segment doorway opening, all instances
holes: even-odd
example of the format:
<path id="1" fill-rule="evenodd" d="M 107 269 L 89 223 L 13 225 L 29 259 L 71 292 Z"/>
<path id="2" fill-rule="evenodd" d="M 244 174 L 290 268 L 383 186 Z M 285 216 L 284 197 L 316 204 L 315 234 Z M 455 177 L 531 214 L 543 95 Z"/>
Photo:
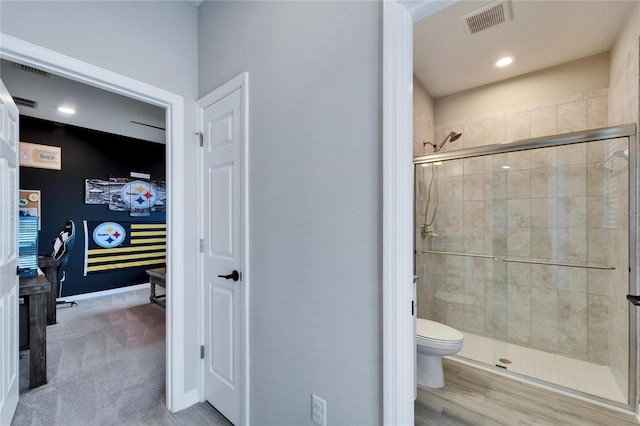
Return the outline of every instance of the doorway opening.
<path id="1" fill-rule="evenodd" d="M 167 192 L 170 198 L 167 208 L 167 257 L 168 261 L 167 279 L 166 364 L 166 405 L 169 410 L 177 411 L 188 406 L 191 402 L 185 400 L 184 391 L 182 385 L 184 381 L 184 338 L 182 334 L 184 319 L 184 292 L 182 286 L 174 286 L 170 284 L 183 282 L 178 278 L 184 275 L 184 242 L 178 237 L 184 234 L 184 208 L 182 203 L 173 197 L 180 197 L 184 179 L 183 153 L 180 147 L 184 138 L 183 128 L 184 116 L 184 102 L 183 97 L 132 79 L 6 35 L 3 35 L 0 58 L 58 75 L 91 86 L 164 108 L 167 126 L 166 145 L 166 172 Z"/>

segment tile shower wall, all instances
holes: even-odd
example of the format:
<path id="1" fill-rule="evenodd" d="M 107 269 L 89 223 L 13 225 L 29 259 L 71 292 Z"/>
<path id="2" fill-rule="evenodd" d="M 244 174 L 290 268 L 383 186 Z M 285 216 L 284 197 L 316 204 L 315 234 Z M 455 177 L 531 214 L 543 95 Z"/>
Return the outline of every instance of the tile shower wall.
<path id="1" fill-rule="evenodd" d="M 441 166 L 418 167 L 417 204 L 417 272 L 422 279 L 418 293 L 418 316 L 440 321 L 465 331 L 568 356 L 600 363 L 609 362 L 608 333 L 611 317 L 608 291 L 612 272 L 577 268 L 509 263 L 499 260 L 420 253 L 425 250 L 495 255 L 501 257 L 550 260 L 603 265 L 613 264 L 624 271 L 628 255 L 613 252 L 612 247 L 627 247 L 612 242 L 624 234 L 612 212 L 626 201 L 626 187 L 619 182 L 622 178 L 603 166 L 606 154 L 619 150 L 619 141 L 575 145 L 445 162 Z M 463 131 L 463 140 L 448 145 L 447 149 L 468 147 L 607 126 L 607 90 L 603 89 L 464 121 L 437 126 L 436 137 L 452 130 Z M 427 219 L 437 210 L 433 229 L 438 235 L 424 239 L 419 236 L 428 197 L 430 201 Z M 438 179 L 439 197 L 435 199 L 435 179 Z M 434 184 L 429 198 L 429 184 L 433 179 Z"/>
<path id="2" fill-rule="evenodd" d="M 481 116 L 450 123 L 435 123 L 435 140 L 440 140 L 451 131 L 463 132 L 463 136 L 456 142 L 445 145 L 443 151 L 514 141 L 522 139 L 541 137 L 608 126 L 608 88 L 576 94 L 558 99 L 554 99 L 521 106 L 507 110 L 494 112 Z"/>

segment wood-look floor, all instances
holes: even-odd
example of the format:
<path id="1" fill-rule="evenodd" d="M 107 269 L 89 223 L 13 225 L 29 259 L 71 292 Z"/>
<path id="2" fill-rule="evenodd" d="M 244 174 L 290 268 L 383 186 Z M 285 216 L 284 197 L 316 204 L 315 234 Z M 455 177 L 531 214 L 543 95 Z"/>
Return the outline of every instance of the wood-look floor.
<path id="1" fill-rule="evenodd" d="M 623 426 L 639 424 L 633 415 L 609 409 L 513 379 L 489 372 L 455 361 L 443 359 L 445 375 L 445 387 L 441 389 L 418 388 L 418 397 L 415 403 L 415 425 L 483 425 L 564 425 L 587 426 L 592 425 Z"/>

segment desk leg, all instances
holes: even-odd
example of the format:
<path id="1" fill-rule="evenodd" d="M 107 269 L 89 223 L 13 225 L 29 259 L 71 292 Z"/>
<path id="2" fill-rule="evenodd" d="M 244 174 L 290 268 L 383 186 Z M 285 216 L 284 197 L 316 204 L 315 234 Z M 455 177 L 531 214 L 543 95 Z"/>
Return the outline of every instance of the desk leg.
<path id="1" fill-rule="evenodd" d="M 154 303 L 156 298 L 155 287 L 156 287 L 155 283 L 151 280 L 150 285 L 150 303 Z"/>
<path id="2" fill-rule="evenodd" d="M 52 325 L 57 323 L 57 319 L 56 317 L 57 311 L 57 307 L 56 300 L 58 293 L 57 268 L 53 267 L 47 267 L 45 270 L 45 275 L 47 279 L 51 284 L 51 292 L 47 294 L 47 300 L 48 308 L 46 314 L 47 325 Z"/>
<path id="3" fill-rule="evenodd" d="M 46 332 L 47 306 L 49 302 L 49 293 L 40 293 L 24 298 L 28 305 L 30 332 L 29 342 L 30 354 L 30 389 L 40 386 L 47 383 L 46 358 Z"/>

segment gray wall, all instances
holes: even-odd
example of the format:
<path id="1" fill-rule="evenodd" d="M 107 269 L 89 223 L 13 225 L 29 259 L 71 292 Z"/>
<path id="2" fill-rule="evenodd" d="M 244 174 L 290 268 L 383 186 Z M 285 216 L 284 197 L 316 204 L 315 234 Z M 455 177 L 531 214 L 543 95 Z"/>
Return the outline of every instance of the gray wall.
<path id="1" fill-rule="evenodd" d="M 372 425 L 381 422 L 381 133 L 379 126 L 381 103 L 381 5 L 375 2 L 204 2 L 199 9 L 199 96 L 204 95 L 244 71 L 250 72 L 250 255 L 252 284 L 250 305 L 251 361 L 251 424 L 310 424 L 310 393 L 326 398 L 328 424 Z"/>
<path id="2" fill-rule="evenodd" d="M 3 0 L 0 4 L 2 32 L 178 94 L 185 97 L 185 161 L 190 165 L 196 158 L 195 144 L 190 144 L 195 122 L 195 100 L 244 71 L 250 71 L 250 204 L 252 294 L 251 299 L 251 422 L 255 424 L 310 424 L 310 393 L 326 398 L 329 424 L 378 424 L 381 419 L 381 137 L 379 123 L 381 104 L 381 6 L 375 2 L 203 2 L 198 13 L 188 2 L 15 2 Z M 195 252 L 186 254 L 185 307 L 196 306 Z M 187 346 L 196 348 L 196 309 L 186 309 L 185 337 Z M 185 390 L 196 387 L 197 352 L 185 365 Z M 196 248 L 196 226 L 186 227 L 185 248 Z M 186 184 L 196 180 L 196 169 L 187 167 Z"/>
<path id="3" fill-rule="evenodd" d="M 197 9 L 186 1 L 163 1 L 155 2 L 137 1 L 115 2 L 46 1 L 42 2 L 22 1 L 16 2 L 3 0 L 0 4 L 0 31 L 21 39 L 183 96 L 185 100 L 185 163 L 192 164 L 196 154 L 195 144 L 191 143 L 196 125 L 197 67 Z M 184 276 L 186 315 L 184 339 L 187 347 L 193 348 L 193 358 L 185 361 L 185 391 L 193 390 L 197 385 L 197 312 L 193 307 L 196 303 L 196 229 L 194 225 L 185 227 L 184 243 L 187 250 Z M 196 178 L 195 167 L 186 167 L 185 184 L 189 186 L 184 192 L 189 191 Z M 186 209 L 186 215 L 194 215 L 186 220 L 188 224 L 196 224 L 195 212 Z"/>

